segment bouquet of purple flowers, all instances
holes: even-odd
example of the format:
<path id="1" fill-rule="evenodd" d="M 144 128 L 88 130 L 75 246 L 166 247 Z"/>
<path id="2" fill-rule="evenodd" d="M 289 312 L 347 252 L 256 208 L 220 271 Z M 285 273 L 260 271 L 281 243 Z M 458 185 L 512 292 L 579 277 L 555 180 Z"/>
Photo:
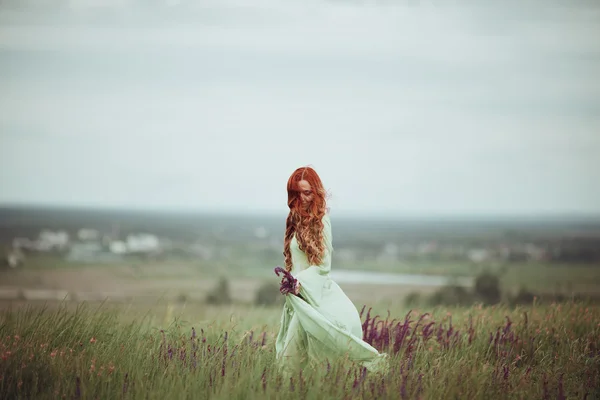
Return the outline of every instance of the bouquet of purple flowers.
<path id="1" fill-rule="evenodd" d="M 298 281 L 292 276 L 290 272 L 278 266 L 274 270 L 277 276 L 280 276 L 280 273 L 283 274 L 282 280 L 280 286 L 280 292 L 284 295 L 288 293 L 297 294 L 297 288 L 299 285 Z"/>

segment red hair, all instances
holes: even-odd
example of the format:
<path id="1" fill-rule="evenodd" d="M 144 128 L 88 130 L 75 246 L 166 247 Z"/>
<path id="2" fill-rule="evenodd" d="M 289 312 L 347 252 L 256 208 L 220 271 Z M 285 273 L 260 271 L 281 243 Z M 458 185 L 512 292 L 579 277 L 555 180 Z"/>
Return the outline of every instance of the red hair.
<path id="1" fill-rule="evenodd" d="M 322 219 L 326 212 L 326 192 L 319 176 L 313 168 L 309 167 L 302 167 L 295 170 L 288 180 L 287 185 L 289 213 L 286 222 L 286 227 L 284 239 L 284 249 L 283 253 L 285 260 L 285 267 L 288 272 L 292 270 L 292 265 L 290 244 L 295 234 L 300 248 L 306 255 L 311 265 L 320 265 L 325 249 L 323 238 L 323 224 Z M 301 191 L 299 187 L 299 182 L 304 180 L 310 184 L 313 194 L 312 200 L 308 208 L 303 207 L 300 195 Z"/>

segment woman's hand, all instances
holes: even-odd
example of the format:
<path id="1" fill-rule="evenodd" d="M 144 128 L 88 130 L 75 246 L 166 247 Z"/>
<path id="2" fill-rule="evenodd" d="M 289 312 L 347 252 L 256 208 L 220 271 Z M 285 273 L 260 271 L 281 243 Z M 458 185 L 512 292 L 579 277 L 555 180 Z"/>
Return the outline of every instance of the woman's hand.
<path id="1" fill-rule="evenodd" d="M 291 275 L 291 273 L 280 267 L 276 267 L 274 271 L 279 277 L 281 273 L 283 276 L 280 285 L 280 293 L 284 295 L 291 293 L 295 295 L 299 295 L 301 288 L 300 282 Z"/>
<path id="2" fill-rule="evenodd" d="M 284 277 L 280 285 L 280 291 L 282 294 L 286 294 L 290 293 L 295 295 L 299 295 L 301 287 L 300 282 L 296 280 L 292 281 Z"/>
<path id="3" fill-rule="evenodd" d="M 296 282 L 294 289 L 294 293 L 295 295 L 299 295 L 301 289 L 301 285 L 299 281 L 297 279 Z"/>

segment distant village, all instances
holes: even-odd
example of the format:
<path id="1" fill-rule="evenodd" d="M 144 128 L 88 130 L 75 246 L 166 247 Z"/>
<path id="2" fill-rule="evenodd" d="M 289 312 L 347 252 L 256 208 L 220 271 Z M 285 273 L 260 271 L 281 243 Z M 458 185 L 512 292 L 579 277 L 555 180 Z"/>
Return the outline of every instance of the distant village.
<path id="1" fill-rule="evenodd" d="M 28 256 L 36 254 L 50 254 L 60 257 L 67 262 L 76 264 L 95 263 L 119 263 L 135 258 L 147 260 L 165 260 L 177 258 L 191 260 L 222 260 L 230 258 L 239 242 L 228 242 L 226 238 L 218 241 L 200 240 L 190 241 L 176 240 L 143 232 L 120 235 L 114 232 L 104 232 L 90 228 L 81 228 L 74 235 L 62 230 L 42 229 L 36 238 L 15 237 L 10 245 L 5 247 L 4 264 L 10 268 L 17 268 L 27 263 Z M 537 243 L 528 241 L 491 241 L 484 245 L 472 245 L 430 240 L 403 242 L 382 241 L 375 245 L 371 242 L 363 246 L 339 241 L 335 244 L 335 255 L 337 263 L 376 262 L 387 263 L 426 260 L 464 262 L 476 264 L 518 262 L 579 262 L 600 263 L 600 246 L 594 241 L 583 243 L 556 239 Z M 265 227 L 257 226 L 245 241 L 244 254 L 274 262 L 280 262 L 283 240 L 278 235 L 274 235 Z"/>
<path id="2" fill-rule="evenodd" d="M 56 230 L 42 229 L 36 238 L 15 237 L 5 255 L 5 264 L 11 268 L 16 268 L 27 263 L 27 254 L 52 254 L 62 256 L 65 261 L 75 263 L 121 263 L 134 256 L 145 259 L 167 259 L 171 257 L 181 257 L 208 260 L 226 258 L 230 251 L 226 246 L 216 246 L 199 240 L 191 243 L 183 241 L 178 241 L 144 232 L 123 235 L 113 232 L 102 232 L 96 229 L 88 228 L 80 228 L 74 236 L 63 230 Z M 255 232 L 255 238 L 260 239 L 267 239 L 267 234 L 264 228 L 258 227 Z M 271 240 L 271 247 L 280 249 L 281 245 Z"/>
<path id="3" fill-rule="evenodd" d="M 154 234 L 146 233 L 127 234 L 122 238 L 110 233 L 103 233 L 98 230 L 89 228 L 82 228 L 74 236 L 63 230 L 54 231 L 45 229 L 40 232 L 38 237 L 34 239 L 19 237 L 14 238 L 11 247 L 6 255 L 6 263 L 10 268 L 15 268 L 26 263 L 26 254 L 37 253 L 60 254 L 67 262 L 78 263 L 114 263 L 123 262 L 127 256 L 135 255 L 150 258 L 166 257 L 170 252 L 183 251 L 190 255 L 204 259 L 210 259 L 212 251 L 209 247 L 196 243 L 185 245 L 175 243 L 167 238 L 160 238 Z"/>

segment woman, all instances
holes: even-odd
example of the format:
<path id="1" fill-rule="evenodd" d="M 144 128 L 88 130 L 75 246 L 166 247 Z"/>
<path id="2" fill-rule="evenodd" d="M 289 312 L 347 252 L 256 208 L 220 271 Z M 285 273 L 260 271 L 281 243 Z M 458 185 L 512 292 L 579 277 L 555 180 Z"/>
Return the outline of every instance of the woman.
<path id="1" fill-rule="evenodd" d="M 332 250 L 332 231 L 330 219 L 327 213 L 324 188 L 318 174 L 311 167 L 301 167 L 294 171 L 287 183 L 289 214 L 287 218 L 284 242 L 285 269 L 298 281 L 292 293 L 286 293 L 286 299 L 281 319 L 281 325 L 276 342 L 276 357 L 285 369 L 295 366 L 304 366 L 309 362 L 315 362 L 347 358 L 364 366 L 371 371 L 384 371 L 387 367 L 387 354 L 381 354 L 374 348 L 362 340 L 362 328 L 359 313 L 354 305 L 341 289 L 330 277 Z"/>

